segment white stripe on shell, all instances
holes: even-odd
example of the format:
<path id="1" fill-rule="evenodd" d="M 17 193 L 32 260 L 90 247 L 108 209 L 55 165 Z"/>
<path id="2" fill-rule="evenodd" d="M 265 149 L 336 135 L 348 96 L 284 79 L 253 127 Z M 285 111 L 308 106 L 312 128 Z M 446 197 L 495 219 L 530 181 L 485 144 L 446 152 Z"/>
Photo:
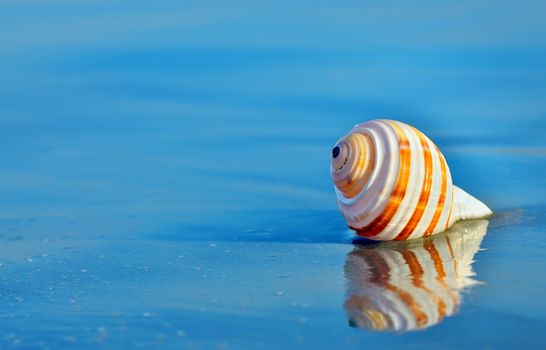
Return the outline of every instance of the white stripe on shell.
<path id="1" fill-rule="evenodd" d="M 340 191 L 336 190 L 340 209 L 350 226 L 357 228 L 366 226 L 379 216 L 383 211 L 393 190 L 397 177 L 399 162 L 399 148 L 396 136 L 393 129 L 384 120 L 374 120 L 360 125 L 350 132 L 358 132 L 370 136 L 375 148 L 374 168 L 365 187 L 358 195 L 353 198 L 346 198 Z"/>
<path id="2" fill-rule="evenodd" d="M 424 176 L 424 161 L 423 150 L 418 137 L 414 131 L 410 127 L 403 123 L 395 122 L 399 127 L 409 142 L 410 152 L 410 170 L 405 194 L 400 203 L 395 214 L 391 219 L 389 223 L 385 228 L 386 233 L 385 235 L 386 239 L 391 240 L 397 236 L 409 221 L 417 207 L 422 188 Z"/>
<path id="3" fill-rule="evenodd" d="M 440 156 L 435 146 L 428 137 L 424 136 L 424 137 L 427 142 L 431 154 L 432 164 L 431 184 L 429 196 L 425 211 L 415 230 L 407 239 L 410 239 L 422 237 L 430 224 L 434 215 L 440 195 L 441 189 L 441 180 L 442 178 L 441 173 Z"/>

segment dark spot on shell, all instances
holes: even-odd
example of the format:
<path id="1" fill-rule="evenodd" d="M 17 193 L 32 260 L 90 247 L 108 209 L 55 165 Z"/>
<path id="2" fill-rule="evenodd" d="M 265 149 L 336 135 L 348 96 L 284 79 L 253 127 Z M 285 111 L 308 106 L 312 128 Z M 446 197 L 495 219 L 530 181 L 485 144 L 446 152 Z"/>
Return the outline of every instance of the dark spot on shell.
<path id="1" fill-rule="evenodd" d="M 340 152 L 340 148 L 337 146 L 332 149 L 332 156 L 333 158 L 337 158 Z"/>

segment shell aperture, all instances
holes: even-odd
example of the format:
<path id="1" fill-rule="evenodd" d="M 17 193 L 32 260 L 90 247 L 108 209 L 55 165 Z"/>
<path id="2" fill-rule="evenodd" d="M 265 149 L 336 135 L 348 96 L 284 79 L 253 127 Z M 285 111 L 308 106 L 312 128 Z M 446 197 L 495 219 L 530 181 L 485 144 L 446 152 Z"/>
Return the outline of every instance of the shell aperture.
<path id="1" fill-rule="evenodd" d="M 459 219 L 486 217 L 492 213 L 490 209 L 475 198 L 453 185 L 449 168 L 443 155 L 432 141 L 418 130 L 406 124 L 391 120 L 372 120 L 356 126 L 346 135 L 338 141 L 332 150 L 331 171 L 340 210 L 349 226 L 360 235 L 375 240 L 404 240 L 426 236 L 444 231 Z"/>

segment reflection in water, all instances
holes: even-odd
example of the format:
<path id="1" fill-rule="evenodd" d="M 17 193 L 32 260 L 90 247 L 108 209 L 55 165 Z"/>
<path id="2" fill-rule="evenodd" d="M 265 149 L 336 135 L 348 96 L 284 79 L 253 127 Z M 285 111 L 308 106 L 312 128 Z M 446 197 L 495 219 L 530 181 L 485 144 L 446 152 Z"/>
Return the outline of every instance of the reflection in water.
<path id="1" fill-rule="evenodd" d="M 488 220 L 473 220 L 458 223 L 445 233 L 413 241 L 380 243 L 375 245 L 357 247 L 346 256 L 345 273 L 348 283 L 347 298 L 344 306 L 351 326 L 380 331 L 408 331 L 427 328 L 440 322 L 443 318 L 456 312 L 461 302 L 461 290 L 477 283 L 473 278 L 472 264 L 474 255 L 479 249 L 481 242 L 487 231 Z"/>

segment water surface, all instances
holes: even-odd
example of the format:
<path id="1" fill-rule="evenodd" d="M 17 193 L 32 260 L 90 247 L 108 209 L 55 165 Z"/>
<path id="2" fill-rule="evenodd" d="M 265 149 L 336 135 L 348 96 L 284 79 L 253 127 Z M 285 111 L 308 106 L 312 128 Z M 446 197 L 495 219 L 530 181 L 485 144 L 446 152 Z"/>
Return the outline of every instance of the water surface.
<path id="1" fill-rule="evenodd" d="M 7 0 L 0 3 L 0 241 L 0 344 L 2 348 L 195 348 L 199 349 L 360 348 L 545 348 L 546 289 L 544 248 L 546 196 L 546 99 L 546 29 L 543 22 L 544 5 L 539 1 L 509 2 L 408 3 L 348 2 L 337 3 L 191 2 L 96 1 L 90 2 Z M 424 247 L 383 248 L 355 245 L 337 209 L 329 172 L 330 147 L 355 124 L 376 117 L 388 117 L 411 123 L 432 138 L 446 155 L 455 183 L 484 201 L 497 213 L 478 244 L 461 259 L 447 256 L 442 238 L 432 241 L 446 270 L 443 278 Z M 363 299 L 348 304 L 352 295 L 361 296 L 366 288 L 385 289 L 381 276 L 391 277 L 390 285 L 420 301 L 414 282 L 428 288 L 432 307 L 423 308 L 413 327 L 368 327 L 391 324 Z M 413 255 L 422 269 L 413 270 L 402 259 L 388 275 L 379 274 L 371 280 L 349 268 L 351 257 L 376 253 L 388 260 Z M 454 261 L 461 261 L 463 282 L 448 271 Z M 374 316 L 367 323 L 357 316 L 363 310 Z"/>

